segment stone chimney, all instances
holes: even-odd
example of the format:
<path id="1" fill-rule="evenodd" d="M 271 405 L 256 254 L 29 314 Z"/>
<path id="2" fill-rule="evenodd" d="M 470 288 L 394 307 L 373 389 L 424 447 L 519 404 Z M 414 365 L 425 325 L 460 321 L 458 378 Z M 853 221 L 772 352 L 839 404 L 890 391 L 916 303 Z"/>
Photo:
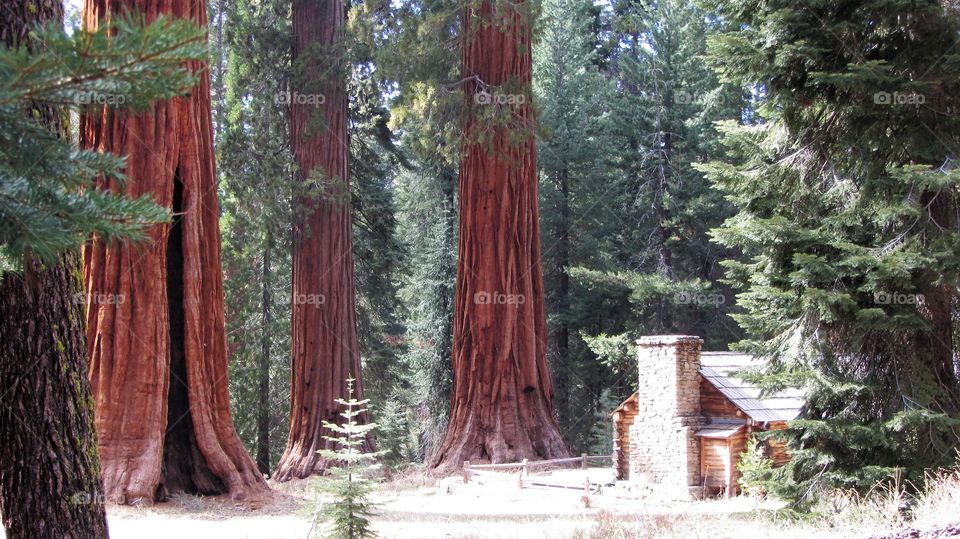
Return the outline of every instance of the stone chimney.
<path id="1" fill-rule="evenodd" d="M 630 478 L 643 478 L 664 487 L 666 495 L 689 498 L 698 490 L 690 487 L 700 486 L 700 445 L 694 434 L 704 423 L 700 406 L 700 358 L 702 339 L 695 336 L 670 335 L 643 337 L 637 341 L 639 371 L 638 414 L 631 428 Z"/>

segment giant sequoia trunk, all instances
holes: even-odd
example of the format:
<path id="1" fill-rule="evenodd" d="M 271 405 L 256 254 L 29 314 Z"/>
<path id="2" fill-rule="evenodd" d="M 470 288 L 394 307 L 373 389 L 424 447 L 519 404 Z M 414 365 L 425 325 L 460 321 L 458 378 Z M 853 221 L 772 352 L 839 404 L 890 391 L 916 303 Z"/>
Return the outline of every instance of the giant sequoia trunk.
<path id="1" fill-rule="evenodd" d="M 344 0 L 295 0 L 293 4 L 294 60 L 298 71 L 291 85 L 291 128 L 294 153 L 303 179 L 317 180 L 320 192 L 300 201 L 300 217 L 295 228 L 292 277 L 292 371 L 290 431 L 285 451 L 278 464 L 275 478 L 280 481 L 322 473 L 329 463 L 316 452 L 320 449 L 339 449 L 339 445 L 324 438 L 334 434 L 322 426 L 322 422 L 343 423 L 337 398 L 347 398 L 347 378 L 354 377 L 357 398 L 363 399 L 358 345 L 352 248 L 347 133 L 347 105 L 344 87 L 345 64 L 341 48 L 345 10 Z"/>
<path id="2" fill-rule="evenodd" d="M 68 252 L 55 264 L 43 265 L 27 255 L 22 275 L 7 273 L 0 276 L 0 509 L 7 539 L 77 538 L 82 539 L 107 537 L 107 530 L 89 384 L 85 376 L 87 362 L 81 303 L 83 296 L 79 273 L 79 256 Z M 56 0 L 28 1 L 6 1 L 0 11 L 0 38 L 6 47 L 24 43 L 32 25 L 62 20 L 62 3 Z M 52 130 L 62 131 L 57 110 L 41 110 Z"/>
<path id="3" fill-rule="evenodd" d="M 486 0 L 468 5 L 464 18 L 463 76 L 470 113 L 465 121 L 460 169 L 460 224 L 453 349 L 454 378 L 448 431 L 432 463 L 443 470 L 459 466 L 463 460 L 500 462 L 562 457 L 567 454 L 553 415 L 553 394 L 546 358 L 546 325 L 540 248 L 533 107 L 531 101 L 531 16 L 524 2 L 510 3 Z M 480 112 L 481 107 L 498 107 L 497 117 L 507 121 L 489 121 L 492 115 Z M 502 93 L 513 85 L 522 97 Z"/>
<path id="4" fill-rule="evenodd" d="M 229 493 L 238 499 L 267 485 L 237 436 L 230 413 L 218 218 L 208 77 L 204 73 L 198 86 L 186 96 L 154 104 L 149 111 L 137 114 L 101 109 L 81 118 L 81 144 L 85 147 L 127 156 L 127 193 L 136 196 L 148 194 L 175 213 L 174 223 L 151 228 L 149 241 L 141 245 L 94 242 L 84 250 L 84 276 L 89 296 L 95 300 L 87 304 L 87 342 L 90 354 L 89 375 L 95 396 L 96 420 L 106 493 L 109 499 L 124 503 L 149 503 L 174 491 L 205 494 Z M 163 13 L 206 23 L 205 3 L 191 0 L 86 0 L 83 23 L 90 29 L 120 10 L 144 12 L 150 20 Z"/>

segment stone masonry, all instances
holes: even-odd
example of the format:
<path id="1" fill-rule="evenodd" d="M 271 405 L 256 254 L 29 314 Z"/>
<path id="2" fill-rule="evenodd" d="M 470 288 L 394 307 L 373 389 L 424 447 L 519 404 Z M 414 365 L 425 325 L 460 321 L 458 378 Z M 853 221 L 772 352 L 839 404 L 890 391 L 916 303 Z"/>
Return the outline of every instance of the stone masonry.
<path id="1" fill-rule="evenodd" d="M 638 390 L 638 412 L 634 422 L 630 427 L 630 480 L 654 483 L 663 494 L 671 497 L 688 498 L 697 494 L 700 481 L 700 445 L 694 434 L 704 423 L 700 407 L 699 371 L 702 340 L 698 336 L 646 336 L 638 340 L 639 385 Z"/>

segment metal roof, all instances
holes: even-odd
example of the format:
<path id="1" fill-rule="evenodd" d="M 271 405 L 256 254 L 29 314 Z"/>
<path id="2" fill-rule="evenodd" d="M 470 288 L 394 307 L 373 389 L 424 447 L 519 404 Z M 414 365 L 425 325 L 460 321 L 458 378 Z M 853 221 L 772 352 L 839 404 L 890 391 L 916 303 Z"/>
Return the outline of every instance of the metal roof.
<path id="1" fill-rule="evenodd" d="M 792 420 L 799 416 L 805 398 L 802 391 L 794 389 L 778 393 L 761 396 L 761 389 L 734 376 L 733 372 L 760 369 L 763 363 L 748 355 L 734 352 L 702 352 L 700 374 L 735 405 L 755 421 L 763 422 Z"/>
<path id="2" fill-rule="evenodd" d="M 741 420 L 716 420 L 704 426 L 694 434 L 698 437 L 726 439 L 734 435 L 745 427 L 746 422 Z"/>

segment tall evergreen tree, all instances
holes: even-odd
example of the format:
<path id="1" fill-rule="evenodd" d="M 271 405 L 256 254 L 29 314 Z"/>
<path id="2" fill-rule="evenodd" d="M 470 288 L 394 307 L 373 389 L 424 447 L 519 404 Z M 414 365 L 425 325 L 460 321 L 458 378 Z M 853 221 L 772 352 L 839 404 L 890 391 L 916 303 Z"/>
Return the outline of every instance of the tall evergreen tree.
<path id="1" fill-rule="evenodd" d="M 291 142 L 298 169 L 298 178 L 308 192 L 298 194 L 295 209 L 295 223 L 293 243 L 291 420 L 287 446 L 277 468 L 276 478 L 282 480 L 322 473 L 329 464 L 318 450 L 329 447 L 327 428 L 317 428 L 324 421 L 335 423 L 339 421 L 336 399 L 346 396 L 346 378 L 356 378 L 355 393 L 362 400 L 364 392 L 360 369 L 351 224 L 351 205 L 348 126 L 347 81 L 349 66 L 345 39 L 346 7 L 343 0 L 296 0 L 293 5 L 293 75 L 290 88 Z"/>
<path id="2" fill-rule="evenodd" d="M 553 390 L 546 358 L 546 322 L 540 248 L 540 230 L 536 175 L 535 119 L 532 100 L 532 32 L 535 16 L 531 3 L 487 0 L 465 6 L 463 17 L 462 85 L 468 106 L 463 126 L 459 181 L 460 227 L 454 317 L 453 363 L 454 369 L 450 416 L 447 433 L 431 464 L 443 468 L 459 467 L 464 460 L 517 461 L 523 458 L 556 458 L 567 453 L 553 414 Z"/>
<path id="3" fill-rule="evenodd" d="M 150 503 L 173 492 L 226 493 L 239 497 L 266 489 L 266 484 L 237 435 L 230 415 L 220 249 L 219 210 L 216 188 L 209 84 L 205 58 L 187 63 L 197 82 L 191 91 L 157 103 L 142 113 L 116 111 L 109 107 L 92 107 L 81 114 L 80 143 L 83 148 L 116 153 L 126 157 L 127 193 L 151 197 L 176 215 L 173 222 L 152 227 L 147 242 L 134 246 L 97 237 L 84 249 L 84 278 L 89 296 L 124 298 L 120 301 L 88 303 L 86 311 L 88 351 L 106 493 L 109 499 L 129 503 Z M 127 11 L 153 17 L 160 14 L 206 26 L 205 2 L 146 0 L 87 0 L 84 6 L 84 23 L 94 30 Z M 113 192 L 121 187 L 114 177 L 98 177 L 97 189 Z"/>
<path id="4" fill-rule="evenodd" d="M 604 267 L 603 252 L 613 246 L 606 241 L 614 232 L 619 210 L 610 191 L 614 178 L 612 140 L 608 134 L 611 126 L 610 107 L 614 88 L 596 67 L 590 2 L 581 0 L 551 0 L 544 3 L 540 37 L 534 48 L 534 86 L 540 111 L 539 119 L 538 163 L 540 171 L 539 195 L 541 206 L 542 246 L 549 332 L 548 354 L 555 383 L 556 406 L 560 428 L 567 442 L 577 448 L 584 448 L 594 421 L 593 414 L 584 414 L 584 410 L 598 407 L 600 399 L 599 388 L 609 386 L 613 381 L 604 365 L 598 363 L 579 335 L 580 330 L 591 325 L 592 312 L 577 308 L 578 296 L 586 292 L 577 288 L 573 269 L 581 266 Z"/>
<path id="5" fill-rule="evenodd" d="M 290 51 L 285 45 L 290 39 L 289 4 L 283 1 L 255 2 L 232 0 L 216 4 L 225 11 L 211 18 L 224 24 L 221 56 L 225 58 L 222 104 L 213 108 L 223 110 L 217 142 L 223 211 L 221 222 L 224 238 L 223 262 L 225 275 L 227 332 L 231 353 L 231 390 L 233 409 L 239 434 L 248 447 L 254 448 L 259 471 L 268 474 L 284 449 L 289 413 L 290 293 L 292 205 L 295 186 L 293 182 L 293 161 L 289 148 L 289 125 L 287 113 L 287 84 L 290 78 Z"/>
<path id="6" fill-rule="evenodd" d="M 909 2 L 890 0 L 875 2 L 710 2 L 715 14 L 730 24 L 728 31 L 710 40 L 710 60 L 723 78 L 755 94 L 757 115 L 748 125 L 724 124 L 722 130 L 730 159 L 704 168 L 740 212 L 714 233 L 720 243 L 744 250 L 746 260 L 726 262 L 731 280 L 744 291 L 737 298 L 744 312 L 736 318 L 750 336 L 737 347 L 769 360 L 759 380 L 772 389 L 786 385 L 804 388 L 809 398 L 803 416 L 786 432 L 794 459 L 777 474 L 782 495 L 810 500 L 820 488 L 837 485 L 867 487 L 904 469 L 906 479 L 919 479 L 923 468 L 952 462 L 958 442 L 958 393 L 953 311 L 960 274 L 960 235 L 957 200 L 960 172 L 954 163 L 959 142 L 960 51 L 955 48 L 960 22 L 955 8 L 938 1 Z"/>
<path id="7" fill-rule="evenodd" d="M 179 66 L 203 57 L 202 34 L 191 25 L 162 19 L 145 29 L 135 20 L 122 17 L 93 35 L 77 29 L 68 37 L 62 27 L 62 6 L 56 2 L 11 2 L 0 9 L 0 64 L 4 65 L 0 79 L 0 190 L 4 201 L 0 214 L 0 403 L 0 503 L 6 538 L 107 537 L 107 527 L 90 385 L 85 375 L 87 361 L 82 305 L 105 299 L 83 295 L 78 248 L 91 233 L 114 239 L 142 239 L 148 225 L 166 220 L 168 213 L 148 199 L 127 199 L 122 193 L 102 194 L 92 188 L 97 175 L 123 180 L 121 157 L 78 150 L 68 136 L 66 105 L 106 103 L 144 107 L 154 99 L 175 95 L 192 85 L 193 77 Z"/>
<path id="8" fill-rule="evenodd" d="M 403 266 L 398 279 L 404 335 L 402 362 L 411 380 L 404 398 L 378 402 L 394 407 L 409 403 L 406 411 L 419 439 L 418 458 L 425 459 L 436 449 L 446 429 L 447 414 L 450 402 L 453 304 L 456 261 L 457 216 L 456 199 L 459 123 L 461 105 L 459 89 L 455 83 L 460 75 L 458 63 L 460 47 L 458 17 L 463 6 L 440 0 L 410 0 L 388 4 L 363 3 L 362 19 L 371 27 L 361 35 L 371 53 L 385 92 L 391 94 L 389 127 L 395 134 L 402 157 L 392 185 L 397 210 L 396 239 L 406 254 L 399 261 Z M 387 418 L 377 418 L 381 431 L 392 427 Z"/>

